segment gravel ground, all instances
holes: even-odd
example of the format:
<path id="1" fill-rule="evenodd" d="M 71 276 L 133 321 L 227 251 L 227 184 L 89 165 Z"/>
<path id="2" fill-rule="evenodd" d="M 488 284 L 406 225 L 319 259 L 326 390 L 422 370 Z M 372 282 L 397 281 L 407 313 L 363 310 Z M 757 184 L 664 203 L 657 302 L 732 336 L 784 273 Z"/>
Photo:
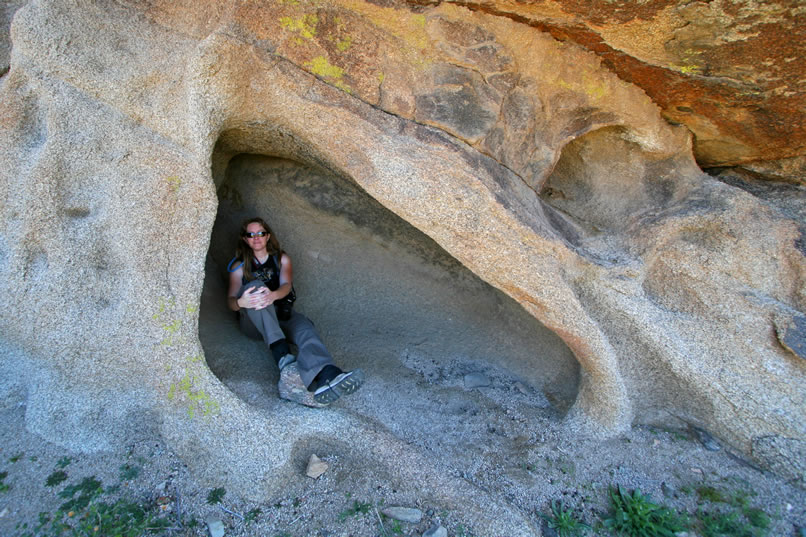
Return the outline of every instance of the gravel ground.
<path id="1" fill-rule="evenodd" d="M 744 498 L 747 506 L 760 508 L 771 518 L 767 536 L 801 535 L 799 528 L 806 526 L 806 491 L 753 467 L 723 448 L 710 452 L 694 432 L 636 427 L 622 436 L 603 442 L 581 441 L 563 437 L 556 415 L 544 396 L 510 376 L 487 365 L 455 361 L 440 365 L 410 354 L 399 357 L 400 369 L 370 380 L 356 395 L 339 402 L 339 411 L 365 416 L 367 426 L 384 427 L 418 450 L 441 471 L 462 477 L 480 489 L 504 499 L 540 527 L 539 513 L 548 513 L 551 500 L 561 500 L 592 527 L 608 509 L 608 487 L 617 485 L 651 495 L 652 500 L 685 512 L 736 510 L 727 503 L 715 500 L 715 491 L 725 499 Z M 180 459 L 157 438 L 135 438 L 125 451 L 90 454 L 74 453 L 48 443 L 26 431 L 22 397 L 15 403 L 7 402 L 0 414 L 0 474 L 5 474 L 0 500 L 0 536 L 22 535 L 36 526 L 40 512 L 54 513 L 65 500 L 58 492 L 92 475 L 106 487 L 119 485 L 115 491 L 103 494 L 100 499 L 129 498 L 167 520 L 171 528 L 158 531 L 158 535 L 208 535 L 207 519 L 220 520 L 228 536 L 420 536 L 434 526 L 443 526 L 450 536 L 476 535 L 455 513 L 418 496 L 418 483 L 396 484 L 373 470 L 357 471 L 338 453 L 316 452 L 329 468 L 318 480 L 305 476 L 306 453 L 300 455 L 299 472 L 281 496 L 258 502 L 244 500 L 236 490 L 226 490 L 218 503 L 209 503 L 212 487 L 198 484 Z M 397 522 L 380 514 L 389 505 L 418 508 L 423 514 L 418 523 Z M 411 405 L 381 408 L 371 403 L 390 390 L 393 377 L 398 395 Z M 491 385 L 467 390 L 464 384 L 467 372 L 483 373 Z M 48 487 L 48 478 L 60 470 L 67 476 L 63 482 Z M 607 535 L 601 528 L 588 534 Z"/>

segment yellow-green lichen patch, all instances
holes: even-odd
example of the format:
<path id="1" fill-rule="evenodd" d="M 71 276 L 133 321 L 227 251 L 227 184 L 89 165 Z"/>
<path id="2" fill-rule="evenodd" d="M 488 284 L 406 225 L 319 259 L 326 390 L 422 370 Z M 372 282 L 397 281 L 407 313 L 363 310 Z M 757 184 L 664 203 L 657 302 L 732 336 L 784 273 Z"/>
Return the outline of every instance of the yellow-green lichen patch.
<path id="1" fill-rule="evenodd" d="M 679 71 L 680 73 L 687 74 L 700 74 L 700 67 L 693 65 L 681 65 L 683 66 L 677 65 L 679 66 L 674 66 L 675 70 Z"/>
<path id="2" fill-rule="evenodd" d="M 586 94 L 595 101 L 601 100 L 608 92 L 606 85 L 601 79 L 585 76 L 583 79 L 584 90 Z"/>
<path id="3" fill-rule="evenodd" d="M 317 15 L 313 14 L 308 14 L 298 18 L 283 17 L 279 20 L 282 27 L 296 34 L 300 37 L 311 40 L 316 36 L 316 28 L 319 21 Z"/>
<path id="4" fill-rule="evenodd" d="M 594 101 L 599 101 L 607 95 L 608 91 L 607 85 L 602 80 L 586 75 L 581 82 L 577 81 L 573 81 L 569 82 L 561 78 L 556 79 L 556 85 L 566 90 L 584 94 Z"/>
<path id="5" fill-rule="evenodd" d="M 673 65 L 672 67 L 679 72 L 685 74 L 699 74 L 703 71 L 701 64 L 700 56 L 702 55 L 702 52 L 694 49 L 686 49 L 681 56 L 681 63 L 677 65 Z"/>
<path id="6" fill-rule="evenodd" d="M 407 10 L 380 6 L 360 0 L 342 0 L 342 5 L 369 21 L 377 28 L 401 40 L 409 47 L 419 51 L 424 51 L 430 47 L 430 40 L 426 31 L 426 17 L 422 14 L 413 14 Z"/>
<path id="7" fill-rule="evenodd" d="M 343 82 L 342 78 L 345 72 L 342 68 L 331 64 L 324 56 L 318 56 L 312 60 L 303 64 L 312 73 L 326 80 L 338 88 L 351 94 L 351 89 Z"/>
<path id="8" fill-rule="evenodd" d="M 219 413 L 220 408 L 218 403 L 198 385 L 199 376 L 192 372 L 204 367 L 203 362 L 203 355 L 198 355 L 186 357 L 184 366 L 181 371 L 182 377 L 171 383 L 167 396 L 170 401 L 181 399 L 186 408 L 189 417 L 193 418 L 199 412 L 204 416 L 211 416 Z M 179 312 L 174 298 L 166 299 L 160 297 L 158 310 L 152 317 L 164 331 L 165 337 L 160 341 L 160 345 L 172 352 L 176 352 L 186 341 L 180 334 L 188 315 L 192 316 L 196 314 L 198 310 L 195 306 L 189 305 L 184 308 L 184 312 Z M 168 362 L 165 367 L 166 373 L 177 375 Z"/>
<path id="9" fill-rule="evenodd" d="M 341 52 L 343 52 L 350 48 L 350 47 L 352 43 L 352 39 L 349 35 L 344 38 L 338 41 L 337 41 L 336 45 L 337 49 Z"/>

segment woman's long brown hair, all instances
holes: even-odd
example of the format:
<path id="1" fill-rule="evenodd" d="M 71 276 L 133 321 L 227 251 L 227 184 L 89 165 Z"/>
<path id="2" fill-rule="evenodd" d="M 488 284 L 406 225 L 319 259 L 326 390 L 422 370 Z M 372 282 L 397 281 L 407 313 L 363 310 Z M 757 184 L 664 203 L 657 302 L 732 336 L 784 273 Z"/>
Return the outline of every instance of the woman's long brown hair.
<path id="1" fill-rule="evenodd" d="M 245 241 L 248 226 L 253 223 L 259 223 L 264 231 L 269 233 L 269 239 L 267 243 L 267 250 L 270 255 L 276 255 L 281 256 L 283 252 L 274 233 L 268 225 L 262 218 L 254 217 L 244 221 L 241 227 L 239 238 L 236 248 L 236 259 L 243 261 L 243 271 L 245 280 L 250 281 L 255 278 L 253 274 L 254 262 L 254 256 L 252 250 Z"/>

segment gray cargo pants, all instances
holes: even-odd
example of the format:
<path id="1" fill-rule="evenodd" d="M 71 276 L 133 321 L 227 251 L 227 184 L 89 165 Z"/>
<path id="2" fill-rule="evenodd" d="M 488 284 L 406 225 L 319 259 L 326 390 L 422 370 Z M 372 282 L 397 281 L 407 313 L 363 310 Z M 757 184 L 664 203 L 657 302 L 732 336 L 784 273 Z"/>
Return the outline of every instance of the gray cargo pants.
<path id="1" fill-rule="evenodd" d="M 318 335 L 312 322 L 305 316 L 293 310 L 290 320 L 280 322 L 277 318 L 274 306 L 270 306 L 260 310 L 241 308 L 239 312 L 241 330 L 247 335 L 255 339 L 263 339 L 267 346 L 283 338 L 296 345 L 298 349 L 297 360 L 297 367 L 303 382 L 305 386 L 309 386 L 320 371 L 327 365 L 335 365 L 331 356 Z M 238 294 L 239 298 L 249 287 L 266 287 L 262 281 L 256 280 L 243 285 Z"/>

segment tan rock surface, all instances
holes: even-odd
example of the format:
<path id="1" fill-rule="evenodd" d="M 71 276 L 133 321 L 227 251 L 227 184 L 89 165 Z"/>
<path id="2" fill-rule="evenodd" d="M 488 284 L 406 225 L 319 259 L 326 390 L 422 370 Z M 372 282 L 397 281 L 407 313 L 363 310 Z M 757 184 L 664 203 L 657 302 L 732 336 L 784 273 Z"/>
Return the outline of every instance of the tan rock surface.
<path id="1" fill-rule="evenodd" d="M 806 146 L 804 115 L 806 108 L 803 74 L 806 70 L 805 13 L 801 4 L 789 0 L 720 2 L 656 0 L 637 3 L 583 2 L 572 0 L 525 2 L 493 0 L 448 0 L 472 10 L 509 18 L 547 33 L 560 41 L 574 43 L 596 54 L 606 68 L 623 80 L 641 87 L 662 110 L 664 118 L 687 126 L 694 133 L 694 154 L 702 166 L 722 166 L 803 156 Z"/>
<path id="2" fill-rule="evenodd" d="M 512 297 L 565 343 L 579 363 L 579 378 L 560 382 L 579 391 L 565 420 L 567 434 L 613 435 L 635 423 L 694 424 L 764 465 L 801 480 L 806 418 L 805 362 L 782 347 L 775 335 L 775 319 L 806 311 L 804 248 L 799 225 L 758 198 L 704 175 L 696 166 L 685 130 L 668 124 L 647 94 L 606 70 L 594 54 L 519 22 L 450 5 L 404 9 L 347 0 L 322 4 L 126 3 L 75 5 L 63 1 L 32 2 L 17 11 L 11 29 L 11 69 L 0 82 L 0 188 L 5 203 L 0 221 L 0 295 L 3 301 L 2 337 L 26 351 L 4 365 L 3 383 L 28 390 L 27 427 L 50 440 L 89 451 L 120 442 L 132 427 L 154 426 L 200 475 L 226 480 L 257 496 L 278 487 L 293 471 L 289 454 L 312 435 L 345 443 L 357 452 L 370 452 L 397 477 L 423 483 L 423 493 L 466 508 L 479 529 L 530 536 L 531 523 L 501 503 L 495 524 L 473 511 L 473 505 L 498 503 L 461 479 L 443 476 L 389 431 L 377 430 L 346 410 L 317 411 L 277 403 L 268 414 L 239 398 L 208 369 L 198 330 L 206 257 L 234 155 L 252 153 L 297 161 L 349 182 L 417 229 L 487 283 Z M 550 343 L 558 360 L 534 357 L 542 372 L 573 371 L 560 344 Z M 373 217 L 360 226 L 368 245 L 388 241 Z M 533 364 L 527 359 L 488 358 L 526 376 Z M 339 296 L 334 292 L 310 300 L 324 315 Z M 262 208 L 272 194 L 257 192 L 245 205 Z M 307 226 L 316 227 L 330 209 L 310 212 Z M 307 192 L 312 204 L 326 194 Z M 211 257 L 230 255 L 214 246 Z"/>

